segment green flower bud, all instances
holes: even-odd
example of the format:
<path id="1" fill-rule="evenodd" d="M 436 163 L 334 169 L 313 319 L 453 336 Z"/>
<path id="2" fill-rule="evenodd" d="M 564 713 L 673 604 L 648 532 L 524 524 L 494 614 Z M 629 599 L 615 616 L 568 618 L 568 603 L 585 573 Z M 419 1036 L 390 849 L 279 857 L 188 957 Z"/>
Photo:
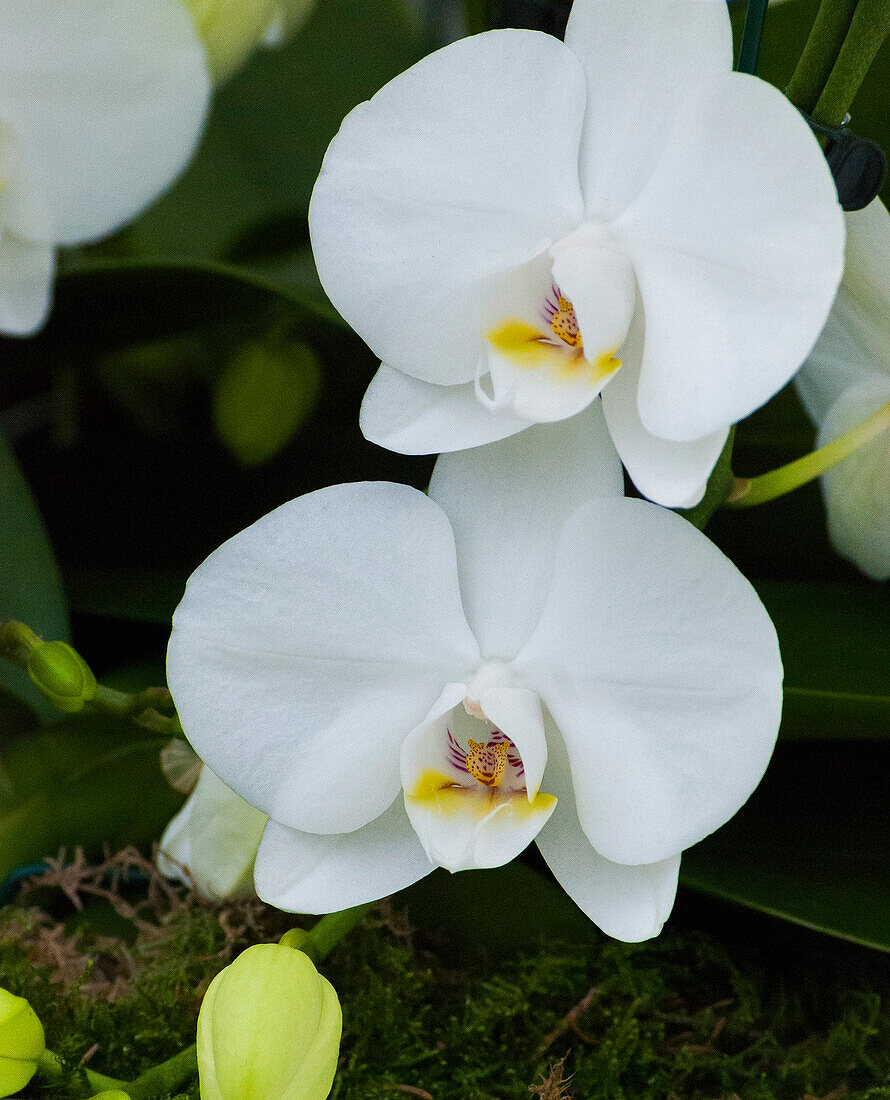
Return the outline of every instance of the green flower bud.
<path id="1" fill-rule="evenodd" d="M 337 1065 L 343 1016 L 335 990 L 302 952 L 277 944 L 261 944 L 248 948 L 213 980 L 202 1003 L 197 1026 L 197 1052 L 202 1100 L 324 1100 L 329 1095 Z"/>
<path id="2" fill-rule="evenodd" d="M 252 341 L 245 344 L 233 355 L 219 379 L 214 397 L 214 419 L 219 434 L 236 458 L 245 466 L 257 466 L 272 459 L 290 440 L 315 407 L 321 387 L 321 369 L 312 349 L 300 342 Z"/>
<path id="3" fill-rule="evenodd" d="M 24 1088 L 36 1072 L 38 1062 L 45 1049 L 44 1031 L 40 1021 L 26 999 L 16 996 L 0 987 L 0 1097 L 9 1097 Z"/>
<path id="4" fill-rule="evenodd" d="M 263 43 L 268 29 L 278 11 L 279 0 L 183 0 L 194 19 L 200 36 L 206 48 L 211 74 L 216 82 L 222 82 L 239 69 L 256 47 Z"/>
<path id="5" fill-rule="evenodd" d="M 73 648 L 61 641 L 42 642 L 33 650 L 28 659 L 27 670 L 32 681 L 41 693 L 58 709 L 67 713 L 76 713 L 82 710 L 86 703 L 93 699 L 97 690 L 97 681 L 89 667 Z"/>

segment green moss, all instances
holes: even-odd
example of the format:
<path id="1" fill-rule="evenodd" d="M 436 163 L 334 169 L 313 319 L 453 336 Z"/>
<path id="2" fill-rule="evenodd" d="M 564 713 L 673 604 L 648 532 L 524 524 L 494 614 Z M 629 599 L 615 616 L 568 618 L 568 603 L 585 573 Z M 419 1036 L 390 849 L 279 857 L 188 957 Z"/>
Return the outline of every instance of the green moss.
<path id="1" fill-rule="evenodd" d="M 870 956 L 834 946 L 822 960 L 810 940 L 788 953 L 783 944 L 724 943 L 702 930 L 674 931 L 647 945 L 629 946 L 602 939 L 586 945 L 552 944 L 502 958 L 496 952 L 468 963 L 450 946 L 373 921 L 351 933 L 323 965 L 344 1002 L 342 1063 L 332 1095 L 336 1100 L 393 1100 L 400 1095 L 431 1096 L 438 1100 L 519 1100 L 537 1083 L 540 1096 L 561 1096 L 560 1085 L 541 1086 L 562 1058 L 569 1095 L 579 1100 L 709 1100 L 791 1100 L 842 1095 L 853 1100 L 890 1100 L 890 1019 L 879 989 L 887 984 L 887 965 L 877 976 Z M 61 1085 L 31 1087 L 30 1095 L 50 1100 L 84 1096 L 79 1060 L 98 1042 L 89 1066 L 115 1076 L 129 1078 L 192 1042 L 199 1001 L 209 980 L 244 944 L 278 937 L 280 916 L 251 909 L 248 920 L 189 903 L 140 929 L 132 945 L 117 945 L 84 927 L 70 937 L 39 912 L 13 908 L 0 912 L 0 984 L 30 999 L 70 1072 Z M 51 981 L 57 966 L 40 958 L 40 943 L 55 935 L 75 959 L 92 959 L 80 979 Z M 136 981 L 121 980 L 113 1003 L 98 991 L 130 968 Z M 197 1082 L 169 1100 L 198 1100 Z"/>

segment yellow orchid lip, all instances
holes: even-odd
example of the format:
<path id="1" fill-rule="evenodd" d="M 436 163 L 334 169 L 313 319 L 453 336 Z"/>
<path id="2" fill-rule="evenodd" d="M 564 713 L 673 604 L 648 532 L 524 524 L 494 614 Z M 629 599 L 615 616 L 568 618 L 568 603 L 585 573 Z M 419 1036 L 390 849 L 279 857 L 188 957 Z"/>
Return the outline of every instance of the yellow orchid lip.
<path id="1" fill-rule="evenodd" d="M 505 320 L 486 333 L 485 339 L 515 366 L 522 370 L 547 369 L 555 378 L 574 379 L 581 373 L 589 373 L 591 383 L 598 383 L 612 375 L 623 363 L 615 355 L 617 348 L 607 349 L 592 360 L 587 359 L 579 333 L 575 344 L 569 343 L 562 335 L 563 330 L 574 339 L 570 326 L 563 315 L 555 314 L 551 325 L 555 339 L 549 338 L 545 332 L 522 320 L 513 318 Z"/>

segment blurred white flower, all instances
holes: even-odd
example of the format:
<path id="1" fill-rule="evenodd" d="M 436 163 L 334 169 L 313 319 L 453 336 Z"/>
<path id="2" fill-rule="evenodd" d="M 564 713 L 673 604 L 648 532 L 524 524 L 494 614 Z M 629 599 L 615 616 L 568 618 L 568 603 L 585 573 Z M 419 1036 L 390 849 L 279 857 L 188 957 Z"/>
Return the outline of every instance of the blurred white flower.
<path id="1" fill-rule="evenodd" d="M 726 821 L 750 795 L 766 767 L 776 737 L 781 706 L 781 665 L 773 626 L 750 585 L 706 538 L 675 513 L 621 495 L 621 471 L 598 404 L 566 423 L 536 426 L 505 441 L 440 457 L 427 495 L 397 483 L 335 485 L 292 501 L 224 544 L 193 574 L 176 615 L 168 655 L 168 678 L 187 737 L 217 775 L 270 817 L 256 861 L 257 892 L 277 907 L 300 912 L 336 911 L 393 893 L 440 865 L 453 871 L 504 864 L 535 840 L 556 876 L 582 909 L 609 934 L 632 941 L 656 935 L 672 907 L 681 852 Z"/>
<path id="2" fill-rule="evenodd" d="M 206 897 L 213 899 L 254 896 L 253 874 L 256 855 L 268 817 L 254 808 L 218 779 L 208 767 L 203 766 L 195 788 L 180 811 L 168 826 L 161 839 L 157 862 L 159 870 L 168 877 L 180 880 Z"/>
<path id="3" fill-rule="evenodd" d="M 699 500 L 731 425 L 763 403 L 791 378 L 811 349 L 827 316 L 843 270 L 843 219 L 826 161 L 806 122 L 775 87 L 733 71 L 732 35 L 725 0 L 578 0 L 572 11 L 564 43 L 542 33 L 514 30 L 488 32 L 454 43 L 424 59 L 348 115 L 328 151 L 312 200 L 309 225 L 320 278 L 334 305 L 384 362 L 362 405 L 361 426 L 368 439 L 402 453 L 436 453 L 484 444 L 540 422 L 570 418 L 600 393 L 615 446 L 640 492 L 666 506 L 690 506 Z"/>
<path id="4" fill-rule="evenodd" d="M 848 431 L 890 401 L 890 213 L 877 197 L 865 210 L 847 214 L 847 260 L 843 281 L 834 307 L 816 347 L 795 380 L 804 404 L 817 427 L 820 447 Z M 885 432 L 823 474 L 822 483 L 831 540 L 838 551 L 874 580 L 890 579 L 890 432 Z"/>
<path id="5" fill-rule="evenodd" d="M 91 242 L 116 230 L 154 199 L 186 165 L 197 143 L 209 97 L 207 63 L 191 19 L 178 0 L 5 0 L 0 5 L 0 332 L 27 336 L 41 327 L 49 310 L 56 247 Z"/>

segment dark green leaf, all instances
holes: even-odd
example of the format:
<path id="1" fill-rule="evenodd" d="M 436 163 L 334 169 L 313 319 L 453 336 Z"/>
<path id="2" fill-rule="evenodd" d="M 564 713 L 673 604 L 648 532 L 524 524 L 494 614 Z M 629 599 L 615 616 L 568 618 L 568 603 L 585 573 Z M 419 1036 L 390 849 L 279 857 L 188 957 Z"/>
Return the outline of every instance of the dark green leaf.
<path id="1" fill-rule="evenodd" d="M 54 558 L 42 520 L 10 448 L 0 435 L 0 620 L 12 618 L 23 621 L 39 635 L 49 640 L 68 640 L 69 632 L 64 594 Z M 20 696 L 46 716 L 55 714 L 53 709 L 32 686 L 26 674 L 13 666 L 0 661 L 0 686 Z"/>
<path id="2" fill-rule="evenodd" d="M 855 942 L 890 952 L 890 800 L 887 786 L 890 769 L 890 746 L 882 744 L 781 745 L 760 787 L 740 813 L 717 833 L 684 854 L 680 881 L 702 891 Z"/>
<path id="3" fill-rule="evenodd" d="M 24 732 L 4 732 L 0 742 L 0 764 L 4 781 L 0 796 L 0 879 L 19 866 L 34 863 L 64 847 L 97 850 L 103 845 L 146 844 L 159 837 L 163 828 L 180 806 L 182 798 L 169 787 L 160 769 L 159 752 L 166 739 L 139 735 L 131 723 L 101 715 L 63 721 L 48 727 Z"/>
<path id="4" fill-rule="evenodd" d="M 399 904 L 405 904 L 413 924 L 441 934 L 473 951 L 509 952 L 538 946 L 544 940 L 562 939 L 576 941 L 599 937 L 597 929 L 560 887 L 523 864 L 514 862 L 498 868 L 451 874 L 439 869 L 399 895 Z"/>

